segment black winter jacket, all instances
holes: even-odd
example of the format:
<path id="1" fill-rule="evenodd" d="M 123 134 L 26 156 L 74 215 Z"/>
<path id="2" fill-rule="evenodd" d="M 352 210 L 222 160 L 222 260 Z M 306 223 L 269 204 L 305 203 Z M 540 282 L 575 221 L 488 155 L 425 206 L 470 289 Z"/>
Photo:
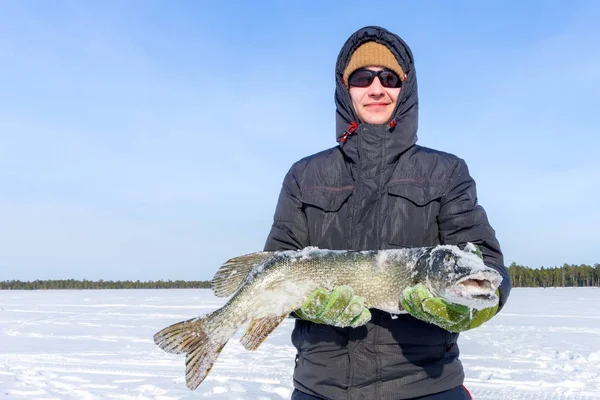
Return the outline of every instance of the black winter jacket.
<path id="1" fill-rule="evenodd" d="M 362 250 L 428 246 L 473 242 L 482 248 L 485 263 L 500 272 L 504 278 L 500 290 L 500 309 L 507 300 L 511 286 L 498 241 L 483 208 L 478 204 L 475 184 L 464 161 L 454 155 L 416 145 L 418 110 L 417 80 L 411 51 L 401 38 L 380 27 L 366 27 L 354 33 L 341 49 L 336 68 L 336 135 L 339 145 L 296 162 L 285 177 L 265 250 L 285 250 L 316 246 L 323 249 L 343 249 Z M 371 309 L 372 319 L 367 325 L 354 329 L 321 325 L 297 319 L 291 340 L 298 350 L 293 385 L 300 391 L 326 399 L 406 399 L 447 390 L 463 383 L 464 373 L 459 358 L 458 335 L 403 314 L 397 316 Z M 343 142 L 341 138 L 348 135 L 347 127 L 358 120 L 352 107 L 348 91 L 342 81 L 342 74 L 354 49 L 370 39 L 389 47 L 408 76 L 402 87 L 392 123 L 385 125 L 358 124 L 358 128 Z"/>

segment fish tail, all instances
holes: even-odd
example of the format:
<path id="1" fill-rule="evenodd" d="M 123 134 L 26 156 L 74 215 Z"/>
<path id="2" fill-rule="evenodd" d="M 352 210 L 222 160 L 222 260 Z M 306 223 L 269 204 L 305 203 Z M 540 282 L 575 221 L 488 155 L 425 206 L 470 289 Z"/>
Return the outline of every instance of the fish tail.
<path id="1" fill-rule="evenodd" d="M 191 390 L 195 390 L 203 381 L 209 373 L 223 348 L 236 331 L 221 329 L 217 322 L 217 316 L 215 312 L 202 318 L 196 318 L 180 322 L 163 329 L 154 335 L 154 341 L 160 348 L 169 353 L 179 354 L 186 353 L 186 385 Z"/>

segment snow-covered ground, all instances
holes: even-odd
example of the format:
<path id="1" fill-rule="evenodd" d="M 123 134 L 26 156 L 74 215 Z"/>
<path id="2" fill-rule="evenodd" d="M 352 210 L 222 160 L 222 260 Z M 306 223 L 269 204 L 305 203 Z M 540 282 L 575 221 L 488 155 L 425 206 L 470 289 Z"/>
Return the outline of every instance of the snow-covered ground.
<path id="1" fill-rule="evenodd" d="M 0 397 L 19 399 L 178 399 L 197 398 L 220 399 L 289 399 L 292 390 L 291 377 L 295 352 L 289 338 L 294 321 L 286 320 L 256 352 L 246 352 L 239 343 L 241 331 L 228 343 L 209 376 L 196 392 L 189 391 L 184 384 L 184 356 L 164 353 L 152 341 L 155 332 L 172 323 L 206 313 L 222 305 L 225 300 L 214 297 L 210 290 L 172 290 L 35 291 L 0 291 Z M 600 399 L 600 290 L 591 288 L 563 289 L 513 289 L 509 303 L 497 317 L 479 329 L 462 334 L 459 343 L 467 375 L 466 384 L 475 399 L 503 400 L 522 399 Z"/>

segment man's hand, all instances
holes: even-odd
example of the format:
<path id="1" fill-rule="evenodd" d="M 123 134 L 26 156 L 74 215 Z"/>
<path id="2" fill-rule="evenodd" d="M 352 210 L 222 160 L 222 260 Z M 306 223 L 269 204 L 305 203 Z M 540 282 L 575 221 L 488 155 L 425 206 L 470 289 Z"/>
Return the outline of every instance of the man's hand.
<path id="1" fill-rule="evenodd" d="M 451 304 L 440 298 L 434 297 L 424 284 L 419 284 L 413 287 L 410 287 L 404 290 L 401 303 L 405 310 L 414 317 L 426 322 L 434 324 L 446 330 L 453 332 L 460 332 L 472 329 L 478 327 L 493 317 L 496 313 L 499 305 L 481 310 L 472 309 L 463 305 Z"/>
<path id="2" fill-rule="evenodd" d="M 317 323 L 341 327 L 355 327 L 366 324 L 370 320 L 371 316 L 369 310 L 365 306 L 365 297 L 355 296 L 352 286 L 338 286 L 331 292 L 324 288 L 320 288 L 311 293 L 302 306 L 302 307 L 294 312 L 299 318 Z"/>

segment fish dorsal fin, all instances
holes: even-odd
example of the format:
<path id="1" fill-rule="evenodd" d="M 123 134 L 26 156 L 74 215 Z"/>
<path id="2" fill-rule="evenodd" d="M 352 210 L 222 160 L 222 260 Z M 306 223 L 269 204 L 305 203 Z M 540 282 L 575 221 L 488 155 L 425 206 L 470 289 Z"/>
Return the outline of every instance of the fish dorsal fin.
<path id="1" fill-rule="evenodd" d="M 248 327 L 240 341 L 246 350 L 252 351 L 257 349 L 264 341 L 281 323 L 287 316 L 288 314 L 280 316 L 259 318 L 251 320 Z"/>
<path id="2" fill-rule="evenodd" d="M 274 253 L 270 252 L 257 252 L 230 259 L 221 266 L 213 278 L 211 284 L 214 294 L 219 297 L 228 297 L 237 291 L 243 284 L 246 278 L 257 264 L 261 264 L 269 258 Z"/>

